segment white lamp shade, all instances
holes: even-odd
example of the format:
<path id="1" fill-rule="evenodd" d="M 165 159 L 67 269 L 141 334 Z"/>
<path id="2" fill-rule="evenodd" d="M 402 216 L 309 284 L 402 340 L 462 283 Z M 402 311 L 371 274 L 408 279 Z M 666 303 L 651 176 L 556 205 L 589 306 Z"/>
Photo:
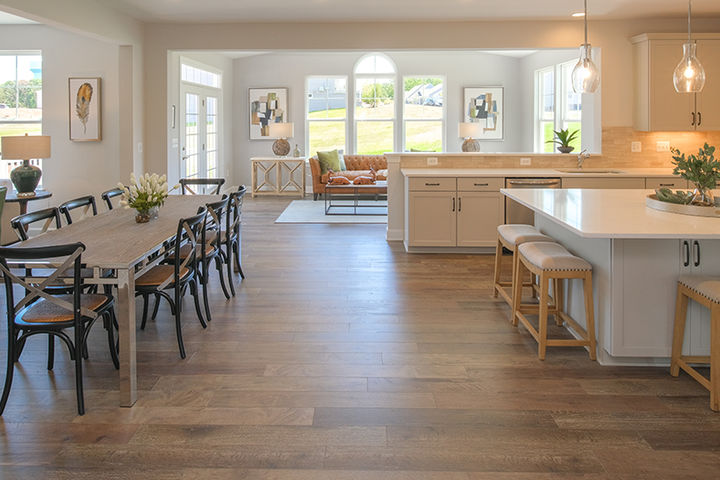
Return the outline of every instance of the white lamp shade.
<path id="1" fill-rule="evenodd" d="M 478 123 L 461 122 L 459 125 L 459 138 L 479 138 L 482 134 L 482 124 Z"/>
<path id="2" fill-rule="evenodd" d="M 290 138 L 294 136 L 294 125 L 291 121 L 286 123 L 271 123 L 269 126 L 269 136 L 273 138 Z"/>
<path id="3" fill-rule="evenodd" d="M 32 136 L 27 135 L 23 136 L 6 136 L 1 138 L 0 151 L 4 160 L 15 160 L 20 159 L 24 160 L 35 159 L 43 159 L 51 157 L 51 147 L 50 136 Z"/>

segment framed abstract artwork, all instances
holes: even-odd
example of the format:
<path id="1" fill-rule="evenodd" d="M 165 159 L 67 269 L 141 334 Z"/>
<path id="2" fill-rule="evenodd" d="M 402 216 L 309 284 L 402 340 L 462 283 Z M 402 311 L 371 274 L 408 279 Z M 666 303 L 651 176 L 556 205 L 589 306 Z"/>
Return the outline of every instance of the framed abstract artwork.
<path id="1" fill-rule="evenodd" d="M 101 118 L 102 114 L 101 103 L 101 77 L 71 77 L 69 81 L 69 137 L 71 141 L 85 142 L 102 141 L 102 129 Z"/>
<path id="2" fill-rule="evenodd" d="M 476 138 L 479 140 L 502 140 L 504 137 L 504 87 L 468 87 L 464 89 L 464 122 L 475 123 L 480 123 L 482 126 L 482 134 Z"/>
<path id="3" fill-rule="evenodd" d="M 250 140 L 274 139 L 270 136 L 269 129 L 269 125 L 273 123 L 283 123 L 288 121 L 287 105 L 288 103 L 288 88 L 250 88 L 248 101 L 250 118 Z"/>

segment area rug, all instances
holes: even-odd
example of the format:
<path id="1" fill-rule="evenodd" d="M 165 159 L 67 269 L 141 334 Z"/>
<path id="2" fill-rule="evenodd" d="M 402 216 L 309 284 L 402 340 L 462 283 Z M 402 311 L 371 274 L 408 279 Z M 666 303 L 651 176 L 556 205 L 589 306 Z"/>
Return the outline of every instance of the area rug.
<path id="1" fill-rule="evenodd" d="M 322 200 L 295 200 L 288 206 L 276 220 L 275 223 L 314 224 L 387 224 L 387 216 L 349 215 L 325 215 L 324 209 L 326 203 Z M 377 211 L 382 209 L 377 208 L 373 208 L 372 211 Z M 370 203 L 366 199 L 363 203 Z"/>

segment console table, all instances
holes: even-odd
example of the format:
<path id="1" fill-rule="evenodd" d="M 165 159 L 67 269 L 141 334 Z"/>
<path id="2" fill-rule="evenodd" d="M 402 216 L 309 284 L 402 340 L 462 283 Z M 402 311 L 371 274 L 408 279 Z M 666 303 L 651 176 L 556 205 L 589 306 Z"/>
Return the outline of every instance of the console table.
<path id="1" fill-rule="evenodd" d="M 305 158 L 271 157 L 251 157 L 252 173 L 252 188 L 251 193 L 253 198 L 257 195 L 299 195 L 302 199 L 305 195 L 306 179 L 306 173 Z"/>

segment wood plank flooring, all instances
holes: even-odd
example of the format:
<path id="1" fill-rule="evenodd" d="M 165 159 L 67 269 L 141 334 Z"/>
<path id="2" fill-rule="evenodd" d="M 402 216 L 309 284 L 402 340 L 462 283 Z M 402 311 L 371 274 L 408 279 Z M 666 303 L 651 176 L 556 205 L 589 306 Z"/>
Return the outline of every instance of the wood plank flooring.
<path id="1" fill-rule="evenodd" d="M 290 201 L 267 198 L 246 202 L 243 231 L 245 279 L 233 300 L 225 301 L 214 273 L 212 278 L 213 322 L 203 331 L 188 301 L 184 329 L 188 359 L 180 360 L 167 306 L 138 336 L 139 400 L 131 410 L 118 407 L 117 373 L 112 367 L 101 327 L 91 334 L 90 360 L 86 364 L 86 416 L 76 416 L 72 363 L 58 346 L 54 372 L 46 371 L 46 340 L 31 339 L 18 366 L 6 413 L 0 421 L 0 479 L 105 479 L 386 480 L 720 479 L 720 415 L 710 412 L 708 393 L 686 375 L 672 379 L 665 368 L 600 367 L 581 348 L 549 348 L 546 362 L 536 360 L 537 345 L 525 330 L 510 326 L 506 304 L 491 297 L 492 256 L 459 255 L 407 255 L 399 244 L 385 242 L 385 225 L 275 225 L 273 221 Z M 554 327 L 552 334 L 568 335 Z"/>

